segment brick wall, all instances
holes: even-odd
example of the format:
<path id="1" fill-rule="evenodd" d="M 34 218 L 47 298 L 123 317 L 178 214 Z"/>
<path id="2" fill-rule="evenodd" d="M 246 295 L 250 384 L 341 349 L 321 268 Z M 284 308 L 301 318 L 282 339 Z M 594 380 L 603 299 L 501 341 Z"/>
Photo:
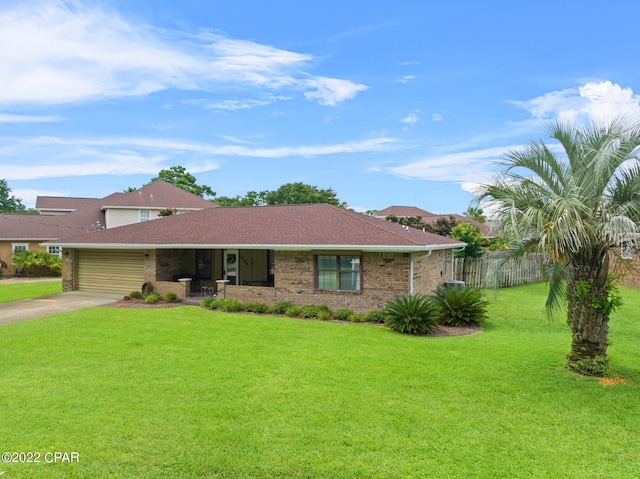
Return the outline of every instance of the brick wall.
<path id="1" fill-rule="evenodd" d="M 451 279 L 453 254 L 451 250 L 446 250 L 442 251 L 434 251 L 431 255 L 417 254 L 413 254 L 413 294 L 421 293 L 420 294 L 430 295 L 434 289 L 445 281 Z"/>
<path id="2" fill-rule="evenodd" d="M 275 288 L 236 286 L 227 286 L 227 297 L 233 297 L 243 302 L 254 301 L 272 304 L 283 301 L 290 301 L 299 306 L 307 304 L 326 304 L 332 309 L 349 308 L 359 313 L 365 313 L 369 310 L 383 308 L 386 302 L 396 295 L 409 293 L 409 258 L 400 253 L 362 253 L 362 292 L 339 292 L 314 290 L 313 265 L 313 252 L 282 252 L 276 251 L 275 256 Z"/>
<path id="3" fill-rule="evenodd" d="M 75 280 L 74 276 L 75 266 L 75 249 L 62 249 L 62 291 L 65 292 L 73 291 L 75 288 Z"/>

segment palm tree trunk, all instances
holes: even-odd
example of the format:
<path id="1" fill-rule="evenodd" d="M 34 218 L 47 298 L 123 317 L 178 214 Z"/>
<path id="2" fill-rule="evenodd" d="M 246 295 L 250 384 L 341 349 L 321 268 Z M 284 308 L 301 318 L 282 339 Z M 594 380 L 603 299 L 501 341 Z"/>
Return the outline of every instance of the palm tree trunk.
<path id="1" fill-rule="evenodd" d="M 609 265 L 608 256 L 604 253 L 580 257 L 582 265 L 574 263 L 571 276 L 568 282 L 568 321 L 572 334 L 571 350 L 567 360 L 567 367 L 581 374 L 598 376 L 608 373 L 607 349 L 608 327 L 609 317 L 607 280 Z"/>

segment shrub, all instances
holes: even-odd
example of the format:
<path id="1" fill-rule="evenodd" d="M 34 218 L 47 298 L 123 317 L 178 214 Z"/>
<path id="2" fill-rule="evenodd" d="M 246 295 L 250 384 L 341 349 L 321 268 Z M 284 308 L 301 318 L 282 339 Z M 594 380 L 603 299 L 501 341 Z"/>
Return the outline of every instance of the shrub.
<path id="1" fill-rule="evenodd" d="M 356 313 L 353 313 L 349 315 L 348 320 L 352 322 L 362 322 L 364 318 L 364 316 Z"/>
<path id="2" fill-rule="evenodd" d="M 175 293 L 171 292 L 167 292 L 164 297 L 166 301 L 173 302 L 177 300 L 177 296 Z"/>
<path id="3" fill-rule="evenodd" d="M 356 313 L 351 309 L 345 308 L 341 309 L 338 309 L 333 313 L 333 317 L 337 320 L 341 320 L 345 321 L 348 320 L 351 315 Z"/>
<path id="4" fill-rule="evenodd" d="M 160 299 L 158 294 L 156 293 L 150 293 L 145 299 L 145 303 L 152 304 L 153 304 L 157 303 L 159 299 Z"/>
<path id="5" fill-rule="evenodd" d="M 317 318 L 323 321 L 329 320 L 328 319 L 332 316 L 331 315 L 328 311 L 324 310 L 319 310 L 317 313 Z"/>
<path id="6" fill-rule="evenodd" d="M 62 260 L 59 256 L 43 251 L 39 251 L 19 250 L 11 256 L 10 261 L 16 268 L 26 270 L 32 270 L 39 267 L 47 267 L 52 273 L 59 274 L 62 269 Z"/>
<path id="7" fill-rule="evenodd" d="M 299 316 L 303 317 L 304 318 L 312 318 L 317 317 L 317 315 L 319 311 L 318 307 L 314 305 L 306 305 L 299 308 Z"/>
<path id="8" fill-rule="evenodd" d="M 384 323 L 385 321 L 385 314 L 383 310 L 372 310 L 368 312 L 367 312 L 364 318 L 365 320 L 369 322 Z"/>
<path id="9" fill-rule="evenodd" d="M 208 307 L 213 310 L 216 310 L 224 308 L 223 307 L 222 299 L 212 298 L 210 298 L 202 301 L 208 301 Z"/>
<path id="10" fill-rule="evenodd" d="M 301 309 L 294 305 L 292 305 L 287 308 L 285 312 L 286 315 L 292 317 L 298 316 Z"/>
<path id="11" fill-rule="evenodd" d="M 328 313 L 330 317 L 332 314 L 332 312 L 330 308 L 326 304 L 322 304 L 317 306 L 316 307 L 319 313 L 320 312 L 322 311 Z"/>
<path id="12" fill-rule="evenodd" d="M 430 297 L 418 294 L 416 295 L 408 295 L 396 296 L 392 301 L 388 301 L 384 310 L 385 318 L 385 325 L 390 329 L 397 332 L 409 334 L 413 334 L 430 333 L 437 324 L 437 315 L 438 311 Z"/>
<path id="13" fill-rule="evenodd" d="M 295 306 L 293 302 L 283 301 L 285 302 L 281 302 L 277 303 L 269 308 L 268 312 L 271 314 L 285 314 L 287 309 L 291 307 L 291 306 Z"/>
<path id="14" fill-rule="evenodd" d="M 129 293 L 129 297 L 132 298 L 138 298 L 136 299 L 142 298 L 142 296 L 141 292 L 137 291 L 133 291 Z"/>
<path id="15" fill-rule="evenodd" d="M 207 299 L 203 299 L 200 303 L 200 306 L 203 308 L 210 308 L 210 304 L 213 298 L 205 298 Z"/>
<path id="16" fill-rule="evenodd" d="M 248 312 L 259 313 L 266 313 L 268 309 L 268 307 L 266 304 L 257 302 L 249 302 L 244 305 L 244 309 Z"/>
<path id="17" fill-rule="evenodd" d="M 221 305 L 221 309 L 222 309 L 226 312 L 235 312 L 242 311 L 242 304 L 239 300 L 232 298 L 224 298 L 219 300 Z"/>
<path id="18" fill-rule="evenodd" d="M 488 302 L 484 298 L 482 292 L 478 289 L 466 286 L 459 288 L 449 288 L 444 286 L 440 286 L 434 291 L 435 295 L 433 299 L 438 311 L 438 318 L 441 323 L 451 326 L 467 326 L 480 324 L 486 319 Z"/>

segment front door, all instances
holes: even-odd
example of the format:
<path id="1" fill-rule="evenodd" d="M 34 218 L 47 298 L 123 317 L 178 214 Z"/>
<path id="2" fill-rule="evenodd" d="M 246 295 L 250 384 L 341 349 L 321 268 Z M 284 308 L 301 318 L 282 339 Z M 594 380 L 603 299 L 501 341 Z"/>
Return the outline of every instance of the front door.
<path id="1" fill-rule="evenodd" d="M 224 251 L 224 279 L 229 281 L 229 285 L 238 285 L 238 279 L 239 253 L 237 249 L 228 249 Z"/>

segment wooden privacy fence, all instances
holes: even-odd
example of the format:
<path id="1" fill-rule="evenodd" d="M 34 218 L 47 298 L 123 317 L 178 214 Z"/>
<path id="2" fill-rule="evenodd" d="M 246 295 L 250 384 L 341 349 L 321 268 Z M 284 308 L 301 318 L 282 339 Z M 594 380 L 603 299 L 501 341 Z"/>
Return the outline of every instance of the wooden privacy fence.
<path id="1" fill-rule="evenodd" d="M 465 285 L 480 288 L 501 288 L 542 281 L 544 264 L 548 261 L 548 255 L 543 253 L 529 253 L 518 259 L 511 259 L 504 263 L 505 254 L 501 252 L 487 252 L 483 257 L 475 259 L 465 258 L 457 258 L 455 262 L 455 273 L 458 280 L 465 281 Z"/>

